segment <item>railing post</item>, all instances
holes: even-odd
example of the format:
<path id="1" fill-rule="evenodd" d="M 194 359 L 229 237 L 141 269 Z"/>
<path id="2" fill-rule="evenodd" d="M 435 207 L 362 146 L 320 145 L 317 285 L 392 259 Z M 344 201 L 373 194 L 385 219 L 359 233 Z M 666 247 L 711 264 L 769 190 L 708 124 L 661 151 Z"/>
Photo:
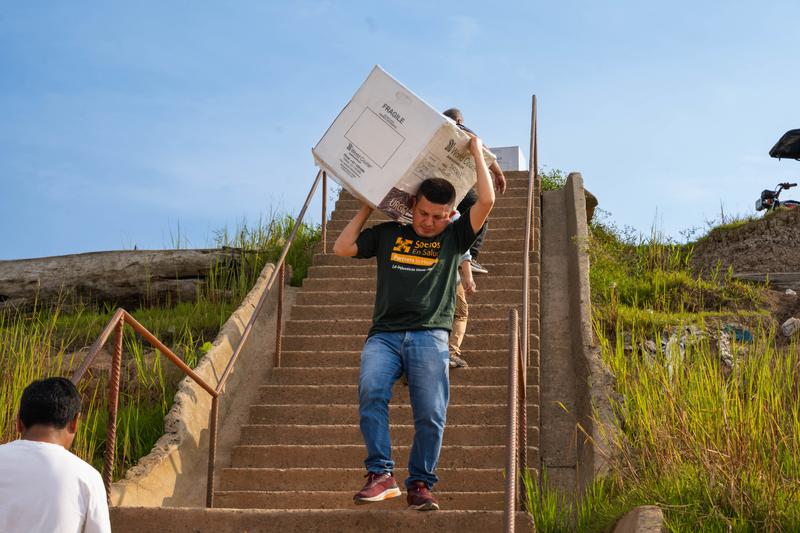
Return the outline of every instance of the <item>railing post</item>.
<path id="1" fill-rule="evenodd" d="M 282 343 L 282 316 L 284 296 L 285 274 L 285 263 L 281 263 L 279 271 L 278 280 L 279 285 L 278 296 L 276 334 L 275 344 L 274 365 L 275 368 L 280 368 Z"/>
<path id="2" fill-rule="evenodd" d="M 214 481 L 214 477 L 217 437 L 218 413 L 218 406 L 219 400 L 218 396 L 212 396 L 212 400 L 211 411 L 209 417 L 209 425 L 210 429 L 209 438 L 209 449 L 207 483 L 207 489 L 206 508 L 213 508 Z"/>
<path id="3" fill-rule="evenodd" d="M 518 467 L 520 475 L 524 475 L 528 470 L 527 452 L 527 385 L 526 381 L 527 365 L 525 354 L 520 350 L 517 360 L 518 370 L 518 410 L 519 414 L 518 421 L 519 432 L 518 430 L 519 448 Z M 525 487 L 524 483 L 520 483 L 518 494 L 520 498 L 521 508 L 526 510 Z M 519 325 L 517 328 L 517 335 L 519 335 Z"/>
<path id="4" fill-rule="evenodd" d="M 322 172 L 322 204 L 321 231 L 322 251 L 322 255 L 327 254 L 327 175 L 325 171 Z"/>
<path id="5" fill-rule="evenodd" d="M 109 385 L 108 405 L 109 415 L 106 436 L 103 478 L 108 503 L 111 504 L 111 484 L 115 459 L 118 405 L 120 384 L 124 317 L 120 316 L 115 328 L 115 343 Z"/>
<path id="6" fill-rule="evenodd" d="M 532 95 L 531 142 L 531 160 L 529 173 L 535 186 L 538 175 L 538 150 L 537 127 L 537 102 L 536 95 Z M 536 236 L 532 230 L 529 239 L 529 244 L 531 249 L 535 249 L 535 244 L 534 240 Z M 535 215 L 528 222 L 529 226 L 535 219 Z M 533 202 L 530 207 L 534 207 Z M 537 189 L 534 185 L 533 190 Z M 540 193 L 540 191 L 535 191 L 536 193 Z"/>
<path id="7" fill-rule="evenodd" d="M 515 530 L 515 522 L 516 500 L 519 494 L 516 487 L 517 479 L 517 461 L 518 423 L 517 419 L 518 409 L 517 405 L 518 391 L 518 365 L 519 355 L 518 342 L 519 322 L 517 310 L 512 308 L 509 312 L 509 330 L 508 393 L 507 397 L 508 405 L 508 427 L 505 500 L 504 523 L 504 531 L 510 533 Z"/>

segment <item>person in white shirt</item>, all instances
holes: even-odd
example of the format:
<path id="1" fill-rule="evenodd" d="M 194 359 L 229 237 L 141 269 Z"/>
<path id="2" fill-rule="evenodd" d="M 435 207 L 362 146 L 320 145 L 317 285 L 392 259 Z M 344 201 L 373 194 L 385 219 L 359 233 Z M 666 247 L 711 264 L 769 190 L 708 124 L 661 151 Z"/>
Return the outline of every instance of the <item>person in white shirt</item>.
<path id="1" fill-rule="evenodd" d="M 80 395 L 72 382 L 64 378 L 49 378 L 32 382 L 23 392 L 16 424 L 22 438 L 0 446 L 0 529 L 3 533 L 32 532 L 65 533 L 107 533 L 111 531 L 106 494 L 101 476 L 93 467 L 68 451 L 74 440 L 78 427 L 81 402 Z"/>

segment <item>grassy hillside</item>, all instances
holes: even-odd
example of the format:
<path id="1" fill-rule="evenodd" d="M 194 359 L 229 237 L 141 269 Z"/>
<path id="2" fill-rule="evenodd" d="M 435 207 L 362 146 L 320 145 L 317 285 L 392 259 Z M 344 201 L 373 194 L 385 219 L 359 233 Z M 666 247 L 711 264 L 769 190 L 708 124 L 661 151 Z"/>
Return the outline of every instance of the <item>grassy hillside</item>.
<path id="1" fill-rule="evenodd" d="M 231 234 L 226 231 L 217 233 L 216 245 L 245 249 L 244 261 L 234 268 L 220 266 L 214 269 L 195 300 L 129 310 L 131 314 L 192 368 L 207 351 L 221 327 L 251 289 L 265 264 L 276 261 L 294 224 L 292 217 L 284 216 L 251 227 L 243 226 Z M 56 375 L 69 377 L 112 316 L 114 309 L 69 302 L 69 305 L 47 305 L 25 313 L 12 310 L 0 310 L 0 443 L 17 438 L 14 424 L 20 396 L 25 386 L 35 379 Z M 116 479 L 148 452 L 164 431 L 164 417 L 172 405 L 177 386 L 184 375 L 126 327 L 123 345 L 123 368 L 117 439 L 117 460 L 114 473 Z M 108 362 L 101 359 L 79 385 L 84 401 L 81 430 L 75 442 L 74 452 L 101 470 L 105 446 L 104 437 L 107 424 L 107 396 Z M 318 227 L 302 225 L 286 259 L 293 272 L 292 283 L 298 285 L 305 276 L 321 232 Z"/>
<path id="2" fill-rule="evenodd" d="M 794 531 L 800 529 L 800 387 L 797 340 L 783 339 L 778 328 L 781 317 L 775 300 L 791 297 L 733 279 L 730 272 L 721 271 L 703 280 L 693 276 L 689 269 L 694 244 L 679 244 L 653 234 L 648 240 L 627 235 L 610 223 L 592 224 L 589 250 L 594 328 L 604 361 L 615 377 L 618 395 L 613 401 L 619 424 L 618 433 L 607 435 L 612 441 L 612 475 L 597 481 L 572 513 L 556 511 L 564 504 L 545 486 L 530 486 L 539 531 L 603 531 L 626 511 L 641 504 L 657 504 L 664 510 L 668 528 L 673 531 Z"/>

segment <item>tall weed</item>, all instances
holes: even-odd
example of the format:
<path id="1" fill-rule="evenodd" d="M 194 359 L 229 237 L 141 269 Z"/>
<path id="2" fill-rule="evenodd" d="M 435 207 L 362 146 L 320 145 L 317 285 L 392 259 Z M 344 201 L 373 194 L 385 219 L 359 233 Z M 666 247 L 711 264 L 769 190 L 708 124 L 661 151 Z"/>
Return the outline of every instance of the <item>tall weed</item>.
<path id="1" fill-rule="evenodd" d="M 597 482 L 605 484 L 603 503 L 587 514 L 599 517 L 597 523 L 607 523 L 603 508 L 613 508 L 620 512 L 643 503 L 658 504 L 664 511 L 670 531 L 792 531 L 800 528 L 800 384 L 797 342 L 778 348 L 774 321 L 765 309 L 761 287 L 738 281 L 725 271 L 704 279 L 692 275 L 688 265 L 694 246 L 668 240 L 654 231 L 646 238 L 604 222 L 594 223 L 590 240 L 591 279 L 594 327 L 603 358 L 615 377 L 620 399 L 613 401 L 621 429 L 612 442 L 614 467 L 609 477 Z M 729 321 L 746 324 L 752 335 L 752 341 L 739 343 L 730 335 L 733 369 L 723 364 L 719 346 L 722 326 Z M 662 340 L 677 333 L 690 323 L 701 333 L 665 345 Z M 574 508 L 576 517 L 586 510 L 585 498 Z"/>

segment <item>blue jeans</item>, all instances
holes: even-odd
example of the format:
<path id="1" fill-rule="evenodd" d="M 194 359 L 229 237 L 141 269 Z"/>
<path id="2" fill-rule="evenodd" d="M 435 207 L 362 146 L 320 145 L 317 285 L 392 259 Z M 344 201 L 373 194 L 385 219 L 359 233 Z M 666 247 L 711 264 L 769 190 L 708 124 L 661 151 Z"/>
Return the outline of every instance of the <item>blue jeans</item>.
<path id="1" fill-rule="evenodd" d="M 441 329 L 375 333 L 368 338 L 362 351 L 359 382 L 359 404 L 360 426 L 367 450 L 366 467 L 368 471 L 378 473 L 393 472 L 394 462 L 391 458 L 388 406 L 392 396 L 392 387 L 404 371 L 407 377 L 415 429 L 413 444 L 410 452 L 408 467 L 409 475 L 405 482 L 407 488 L 415 481 L 424 481 L 430 489 L 438 480 L 434 472 L 439 459 L 449 397 L 448 331 Z"/>

